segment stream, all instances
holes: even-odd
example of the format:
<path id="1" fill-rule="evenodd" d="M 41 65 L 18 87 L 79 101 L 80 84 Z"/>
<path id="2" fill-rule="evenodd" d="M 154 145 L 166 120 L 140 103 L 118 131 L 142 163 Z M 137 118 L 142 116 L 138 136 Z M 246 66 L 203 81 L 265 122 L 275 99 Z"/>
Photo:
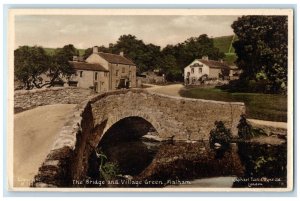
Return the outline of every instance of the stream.
<path id="1" fill-rule="evenodd" d="M 145 188 L 162 187 L 171 188 L 176 187 L 191 188 L 196 187 L 211 188 L 257 188 L 278 187 L 282 188 L 287 186 L 287 147 L 286 143 L 278 145 L 272 145 L 253 143 L 232 143 L 226 147 L 211 147 L 208 142 L 203 141 L 199 142 L 164 142 L 150 141 L 149 139 L 139 138 L 138 139 L 116 140 L 106 140 L 105 143 L 99 145 L 99 149 L 106 158 L 102 158 L 102 165 L 100 165 L 101 161 L 94 153 L 90 158 L 88 176 L 91 182 L 86 187 L 140 187 Z"/>

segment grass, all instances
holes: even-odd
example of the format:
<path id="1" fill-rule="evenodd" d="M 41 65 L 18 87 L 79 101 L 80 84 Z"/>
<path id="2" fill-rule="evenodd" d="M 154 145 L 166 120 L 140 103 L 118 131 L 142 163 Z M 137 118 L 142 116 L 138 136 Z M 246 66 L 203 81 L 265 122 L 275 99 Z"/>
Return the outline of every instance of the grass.
<path id="1" fill-rule="evenodd" d="M 231 93 L 214 88 L 191 88 L 180 91 L 181 96 L 192 98 L 211 100 L 223 101 L 228 102 L 244 102 L 246 107 L 246 114 L 247 118 L 266 120 L 270 121 L 274 121 L 287 122 L 287 96 L 283 95 L 272 94 L 250 93 Z"/>
<path id="2" fill-rule="evenodd" d="M 232 42 L 236 40 L 237 38 L 232 35 L 230 36 L 225 36 L 213 38 L 214 46 L 220 50 L 221 53 L 222 51 L 225 55 L 224 61 L 228 63 L 230 65 L 234 65 L 234 63 L 237 58 L 234 48 L 232 46 Z"/>
<path id="3" fill-rule="evenodd" d="M 219 48 L 220 52 L 227 53 L 233 53 L 235 52 L 233 47 L 232 46 L 233 35 L 229 35 L 231 36 L 225 36 L 213 38 L 214 46 L 218 48 Z"/>

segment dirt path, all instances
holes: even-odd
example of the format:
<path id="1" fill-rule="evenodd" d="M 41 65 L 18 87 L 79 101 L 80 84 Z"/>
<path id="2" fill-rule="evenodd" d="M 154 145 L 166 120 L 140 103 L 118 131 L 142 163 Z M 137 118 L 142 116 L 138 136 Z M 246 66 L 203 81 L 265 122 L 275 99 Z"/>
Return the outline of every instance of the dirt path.
<path id="1" fill-rule="evenodd" d="M 56 136 L 59 131 L 63 126 L 67 120 L 66 115 L 67 117 L 74 108 L 76 106 L 72 104 L 62 104 L 60 105 L 51 105 L 38 107 L 31 110 L 26 111 L 14 115 L 14 125 L 15 123 L 14 132 L 14 164 L 13 168 L 14 182 L 14 187 L 25 187 L 29 186 L 34 176 L 37 172 L 39 167 L 42 163 L 49 152 L 52 145 Z"/>

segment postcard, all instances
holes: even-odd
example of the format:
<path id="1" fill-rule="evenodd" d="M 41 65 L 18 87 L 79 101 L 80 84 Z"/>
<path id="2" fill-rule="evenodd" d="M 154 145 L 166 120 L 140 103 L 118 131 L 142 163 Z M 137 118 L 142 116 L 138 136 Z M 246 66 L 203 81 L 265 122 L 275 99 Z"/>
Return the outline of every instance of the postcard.
<path id="1" fill-rule="evenodd" d="M 63 191 L 88 192 L 97 191 L 194 192 L 232 192 L 249 191 L 284 192 L 293 190 L 293 46 L 293 9 L 88 9 L 18 9 L 10 8 L 8 20 L 8 42 L 9 79 L 7 153 L 8 186 L 10 191 Z"/>

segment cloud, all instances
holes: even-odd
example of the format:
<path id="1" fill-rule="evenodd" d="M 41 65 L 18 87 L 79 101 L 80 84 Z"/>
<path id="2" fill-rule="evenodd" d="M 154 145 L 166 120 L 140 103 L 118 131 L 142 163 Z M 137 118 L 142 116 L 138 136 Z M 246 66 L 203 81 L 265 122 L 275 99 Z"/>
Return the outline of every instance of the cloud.
<path id="1" fill-rule="evenodd" d="M 116 42 L 120 35 L 127 34 L 131 34 L 147 43 L 152 43 L 163 47 L 169 44 L 175 44 L 183 41 L 190 37 L 194 37 L 203 34 L 214 37 L 234 34 L 230 26 L 235 19 L 239 16 L 92 16 L 42 15 L 33 15 L 31 16 L 17 16 L 15 21 L 16 35 L 16 40 L 15 47 L 23 45 L 38 45 L 46 47 L 61 47 L 66 44 L 72 43 L 79 48 L 86 48 L 95 45 L 106 45 Z"/>

